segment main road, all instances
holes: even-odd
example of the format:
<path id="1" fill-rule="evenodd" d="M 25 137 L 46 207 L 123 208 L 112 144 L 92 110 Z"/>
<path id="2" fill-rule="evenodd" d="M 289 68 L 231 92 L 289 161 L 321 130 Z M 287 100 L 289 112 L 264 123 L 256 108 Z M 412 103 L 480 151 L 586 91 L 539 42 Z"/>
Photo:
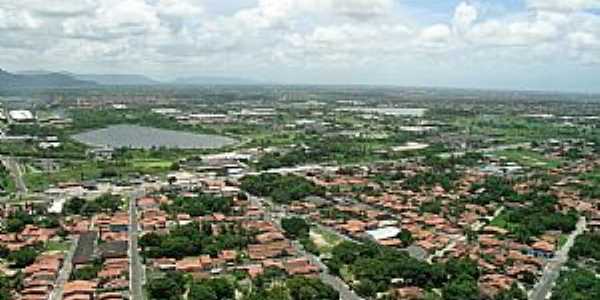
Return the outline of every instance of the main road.
<path id="1" fill-rule="evenodd" d="M 576 237 L 584 232 L 586 225 L 586 221 L 584 217 L 581 217 L 575 230 L 570 234 L 566 243 L 560 250 L 556 252 L 555 257 L 549 261 L 544 270 L 542 277 L 529 294 L 528 298 L 531 300 L 544 300 L 549 296 L 554 285 L 560 274 L 561 267 L 567 262 L 569 257 L 568 255 L 571 248 L 574 244 Z"/>
<path id="2" fill-rule="evenodd" d="M 23 181 L 23 176 L 21 168 L 19 164 L 15 158 L 11 157 L 6 157 L 6 156 L 1 158 L 5 166 L 10 172 L 14 180 L 17 193 L 24 194 L 28 193 L 27 187 L 24 180 Z"/>
<path id="3" fill-rule="evenodd" d="M 51 300 L 62 300 L 63 298 L 64 285 L 68 280 L 72 271 L 72 260 L 76 249 L 78 244 L 79 236 L 77 235 L 72 238 L 72 243 L 70 248 L 63 262 L 63 264 L 55 283 L 55 286 L 49 298 Z"/>
<path id="4" fill-rule="evenodd" d="M 144 298 L 143 290 L 144 274 L 144 268 L 139 255 L 138 246 L 139 228 L 138 224 L 136 200 L 145 194 L 143 190 L 135 190 L 129 194 L 129 214 L 130 218 L 129 235 L 129 247 L 130 269 L 130 299 L 135 300 L 143 300 Z"/>
<path id="5" fill-rule="evenodd" d="M 329 285 L 337 291 L 338 291 L 341 300 L 363 300 L 363 298 L 359 297 L 345 282 L 338 277 L 330 274 L 327 266 L 323 263 L 319 257 L 311 253 L 307 252 L 299 242 L 293 240 L 292 244 L 294 248 L 300 255 L 308 258 L 311 262 L 313 264 L 317 266 L 322 270 L 319 276 L 322 281 Z M 281 227 L 281 214 L 277 213 L 273 214 L 270 210 L 276 205 L 271 201 L 251 195 L 249 195 L 249 199 L 252 205 L 257 205 L 265 210 L 265 219 L 273 223 L 279 230 L 284 231 Z M 353 240 L 334 231 L 320 225 L 319 225 L 322 229 L 335 234 L 347 240 Z M 269 204 L 270 208 L 265 206 L 265 202 Z"/>
<path id="6" fill-rule="evenodd" d="M 292 244 L 297 252 L 306 257 L 310 260 L 312 264 L 320 267 L 322 271 L 320 274 L 320 279 L 327 284 L 334 288 L 339 294 L 341 300 L 364 300 L 360 297 L 353 291 L 350 288 L 343 280 L 336 276 L 330 274 L 327 266 L 323 263 L 319 257 L 315 255 L 304 250 L 304 249 L 300 243 L 294 240 Z"/>

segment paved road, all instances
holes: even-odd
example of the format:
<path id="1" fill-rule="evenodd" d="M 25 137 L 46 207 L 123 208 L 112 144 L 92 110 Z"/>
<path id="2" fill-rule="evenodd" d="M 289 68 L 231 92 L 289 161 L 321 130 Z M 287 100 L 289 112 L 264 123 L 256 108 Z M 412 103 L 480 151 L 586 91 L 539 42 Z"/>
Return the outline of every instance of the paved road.
<path id="1" fill-rule="evenodd" d="M 2 159 L 5 165 L 12 175 L 18 193 L 22 193 L 24 194 L 28 192 L 27 187 L 23 179 L 23 175 L 19 164 L 15 158 L 9 157 L 3 157 Z"/>
<path id="2" fill-rule="evenodd" d="M 321 280 L 335 289 L 340 295 L 340 300 L 362 300 L 364 299 L 355 294 L 345 282 L 338 277 L 330 274 L 327 266 L 322 262 L 320 258 L 313 254 L 305 251 L 301 244 L 295 240 L 292 244 L 298 253 L 308 258 L 311 262 L 311 263 L 320 267 L 322 271 L 320 275 Z"/>
<path id="3" fill-rule="evenodd" d="M 144 274 L 144 267 L 140 258 L 138 248 L 138 227 L 137 208 L 135 200 L 143 195 L 143 191 L 135 191 L 130 194 L 130 205 L 129 212 L 130 216 L 129 237 L 129 247 L 130 269 L 130 294 L 132 300 L 143 300 L 144 298 L 143 290 Z"/>
<path id="4" fill-rule="evenodd" d="M 566 243 L 556 254 L 554 258 L 548 262 L 547 266 L 545 267 L 543 275 L 539 282 L 535 285 L 533 289 L 529 294 L 528 298 L 531 300 L 544 300 L 549 296 L 554 285 L 560 274 L 561 267 L 568 261 L 568 257 L 569 251 L 573 245 L 576 237 L 581 234 L 582 234 L 586 227 L 586 223 L 585 218 L 582 217 L 577 224 L 577 229 L 570 234 Z"/>
<path id="5" fill-rule="evenodd" d="M 315 255 L 304 250 L 303 246 L 298 241 L 292 241 L 292 244 L 297 252 L 302 256 L 307 257 L 311 262 L 313 264 L 320 267 L 322 271 L 320 275 L 321 280 L 335 289 L 339 294 L 341 300 L 363 300 L 362 298 L 355 294 L 345 282 L 338 277 L 330 274 L 327 266 L 322 262 L 320 258 Z M 281 227 L 281 218 L 271 213 L 265 208 L 266 211 L 265 218 L 273 223 L 278 229 L 284 231 Z M 264 199 L 250 195 L 250 200 L 253 205 L 257 205 L 264 208 L 264 202 L 269 202 L 273 207 L 274 203 Z M 355 241 L 350 238 L 342 235 L 335 231 L 320 225 L 318 225 L 321 229 L 335 234 L 345 239 Z"/>
<path id="6" fill-rule="evenodd" d="M 63 292 L 65 283 L 67 282 L 70 276 L 72 269 L 72 260 L 73 256 L 78 244 L 79 237 L 77 234 L 72 240 L 72 244 L 66 256 L 61 269 L 58 277 L 56 281 L 55 286 L 48 300 L 62 300 Z"/>

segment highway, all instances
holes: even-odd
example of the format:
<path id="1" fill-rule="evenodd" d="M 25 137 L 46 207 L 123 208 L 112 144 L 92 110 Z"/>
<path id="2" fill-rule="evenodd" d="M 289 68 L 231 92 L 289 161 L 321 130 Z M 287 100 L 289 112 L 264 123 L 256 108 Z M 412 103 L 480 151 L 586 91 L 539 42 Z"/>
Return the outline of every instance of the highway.
<path id="1" fill-rule="evenodd" d="M 566 243 L 558 252 L 557 250 L 555 257 L 549 261 L 544 270 L 543 276 L 528 295 L 528 299 L 533 300 L 543 300 L 548 298 L 554 285 L 560 274 L 561 268 L 568 260 L 568 255 L 571 248 L 574 244 L 576 237 L 584 232 L 586 225 L 586 221 L 584 217 L 582 217 L 577 224 L 577 228 L 570 234 Z"/>

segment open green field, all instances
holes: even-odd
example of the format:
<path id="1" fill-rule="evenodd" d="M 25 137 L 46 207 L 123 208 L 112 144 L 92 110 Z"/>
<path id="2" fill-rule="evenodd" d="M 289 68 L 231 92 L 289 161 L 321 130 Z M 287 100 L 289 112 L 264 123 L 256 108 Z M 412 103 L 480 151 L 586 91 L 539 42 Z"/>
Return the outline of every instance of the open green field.
<path id="1" fill-rule="evenodd" d="M 549 158 L 537 152 L 531 150 L 523 149 L 517 149 L 513 150 L 506 150 L 495 152 L 493 153 L 500 157 L 505 157 L 510 161 L 512 161 L 524 166 L 532 168 L 539 168 L 550 169 L 559 167 L 563 162 L 560 160 L 553 158 Z"/>
<path id="2" fill-rule="evenodd" d="M 320 253 L 328 253 L 338 244 L 343 240 L 336 235 L 332 233 L 322 229 L 316 226 L 311 228 L 310 237 L 317 247 Z"/>
<path id="3" fill-rule="evenodd" d="M 71 242 L 69 241 L 55 242 L 57 241 L 48 241 L 50 242 L 46 243 L 46 250 L 49 251 L 67 251 L 69 250 L 71 246 Z"/>
<path id="4" fill-rule="evenodd" d="M 171 166 L 175 160 L 152 159 L 133 159 L 127 161 L 123 160 L 115 162 L 93 161 L 70 162 L 62 167 L 59 171 L 51 173 L 46 173 L 29 166 L 24 176 L 24 180 L 29 188 L 35 191 L 40 191 L 45 189 L 52 185 L 63 182 L 76 182 L 89 180 L 108 179 L 116 179 L 123 178 L 133 173 L 155 175 L 170 171 Z"/>

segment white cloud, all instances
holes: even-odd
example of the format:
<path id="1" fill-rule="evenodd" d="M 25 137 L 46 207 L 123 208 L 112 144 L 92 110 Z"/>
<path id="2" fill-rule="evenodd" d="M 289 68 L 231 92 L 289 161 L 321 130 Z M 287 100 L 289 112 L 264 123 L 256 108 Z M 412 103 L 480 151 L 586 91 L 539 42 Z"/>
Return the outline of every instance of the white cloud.
<path id="1" fill-rule="evenodd" d="M 469 28 L 478 18 L 478 12 L 476 7 L 465 2 L 462 2 L 456 7 L 453 19 L 453 24 L 455 29 L 459 32 L 463 32 Z"/>
<path id="2" fill-rule="evenodd" d="M 57 62 L 72 66 L 117 65 L 142 67 L 148 65 L 167 70 L 183 65 L 192 65 L 204 68 L 235 72 L 239 70 L 267 70 L 274 74 L 283 69 L 335 69 L 342 66 L 349 70 L 365 70 L 372 66 L 375 73 L 384 65 L 392 69 L 402 69 L 407 65 L 431 62 L 462 66 L 471 61 L 485 66 L 491 62 L 527 64 L 547 64 L 550 58 L 574 64 L 600 64 L 600 16 L 589 9 L 600 8 L 600 0 L 526 0 L 528 11 L 498 10 L 491 15 L 485 1 L 461 1 L 450 11 L 429 18 L 423 3 L 419 14 L 406 10 L 403 3 L 393 0 L 264 0 L 248 1 L 235 12 L 219 15 L 207 6 L 218 1 L 185 0 L 0 0 L 0 50 L 2 61 L 15 65 L 25 57 L 31 56 L 50 65 Z"/>
<path id="3" fill-rule="evenodd" d="M 146 34 L 157 30 L 160 26 L 160 21 L 154 8 L 142 0 L 104 0 L 96 10 L 92 17 L 84 16 L 68 19 L 62 23 L 62 27 L 66 35 L 70 37 L 96 39 L 111 39 L 123 37 L 132 37 L 138 35 Z"/>
<path id="4" fill-rule="evenodd" d="M 0 30 L 14 30 L 31 29 L 35 29 L 40 27 L 41 22 L 32 16 L 29 12 L 25 11 L 19 11 L 7 9 L 0 8 Z"/>
<path id="5" fill-rule="evenodd" d="M 20 1 L 15 1 L 19 7 L 27 9 L 28 8 L 34 13 L 44 16 L 60 18 L 61 17 L 67 17 L 88 14 L 98 7 L 98 1 L 92 0 L 18 0 Z"/>
<path id="6" fill-rule="evenodd" d="M 484 44 L 488 46 L 524 46 L 537 44 L 545 42 L 549 42 L 553 39 L 559 38 L 559 29 L 552 23 L 540 20 L 528 21 L 510 21 L 504 22 L 497 20 L 492 20 L 480 24 L 472 29 L 467 36 L 472 43 L 479 44 Z"/>
<path id="7" fill-rule="evenodd" d="M 448 43 L 450 41 L 452 33 L 448 25 L 444 24 L 437 24 L 426 28 L 422 30 L 419 36 L 419 40 L 423 42 L 425 46 L 426 45 L 439 45 Z"/>
<path id="8" fill-rule="evenodd" d="M 577 11 L 589 9 L 593 9 L 600 8 L 600 0 L 528 0 L 527 3 L 530 8 L 547 10 L 566 11 Z"/>

